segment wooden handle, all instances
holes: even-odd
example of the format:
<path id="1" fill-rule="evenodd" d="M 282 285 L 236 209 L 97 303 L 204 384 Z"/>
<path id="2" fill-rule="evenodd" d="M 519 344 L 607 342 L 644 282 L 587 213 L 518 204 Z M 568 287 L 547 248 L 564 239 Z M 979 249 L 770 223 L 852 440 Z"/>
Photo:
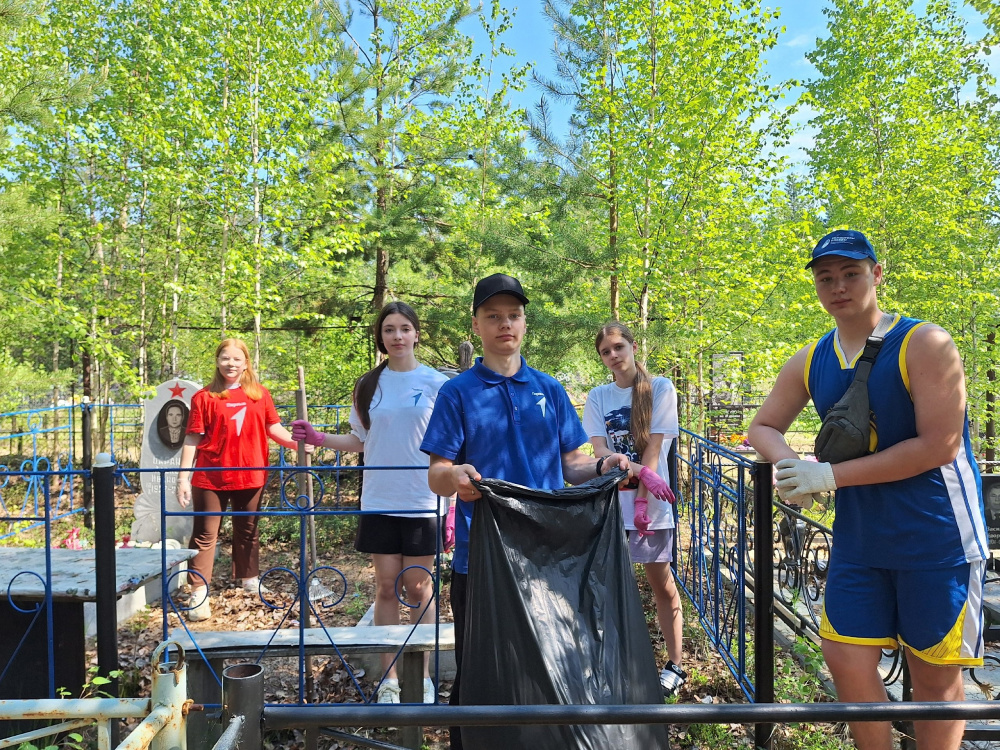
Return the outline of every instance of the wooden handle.
<path id="1" fill-rule="evenodd" d="M 296 404 L 296 415 L 297 419 L 303 420 L 307 419 L 307 407 L 304 376 L 304 370 L 302 366 L 298 366 L 298 373 L 299 386 L 295 396 Z M 299 440 L 297 448 L 297 464 L 300 466 L 309 466 L 310 457 L 306 452 L 306 444 L 304 440 Z M 300 497 L 307 494 L 307 475 L 303 472 L 299 472 L 297 476 L 297 490 Z"/>

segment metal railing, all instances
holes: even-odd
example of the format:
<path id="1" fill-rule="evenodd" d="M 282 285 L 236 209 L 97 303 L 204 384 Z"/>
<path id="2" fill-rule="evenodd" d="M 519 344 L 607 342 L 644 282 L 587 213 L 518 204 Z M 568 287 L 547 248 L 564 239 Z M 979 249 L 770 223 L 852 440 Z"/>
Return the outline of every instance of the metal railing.
<path id="1" fill-rule="evenodd" d="M 272 469 L 272 477 L 267 486 L 278 494 L 278 502 L 265 505 L 255 512 L 197 512 L 192 509 L 162 511 L 161 516 L 161 538 L 166 538 L 169 520 L 213 516 L 257 516 L 265 523 L 279 519 L 291 519 L 297 527 L 298 550 L 295 568 L 279 565 L 266 568 L 260 574 L 261 585 L 288 594 L 279 598 L 271 594 L 257 593 L 262 605 L 282 615 L 273 628 L 274 633 L 291 627 L 306 630 L 312 623 L 328 632 L 333 618 L 343 613 L 351 603 L 350 595 L 356 584 L 340 569 L 314 558 L 309 542 L 311 520 L 317 523 L 342 521 L 379 513 L 360 510 L 356 500 L 348 505 L 340 493 L 341 475 L 370 471 L 410 471 L 427 467 L 399 466 L 376 466 L 314 465 L 310 467 L 291 466 L 248 468 L 244 470 Z M 169 612 L 178 615 L 180 625 L 204 658 L 198 645 L 198 632 L 190 630 L 182 614 L 198 602 L 181 602 L 170 589 L 171 578 L 179 573 L 163 577 L 163 637 L 170 637 Z M 436 605 L 439 598 L 443 515 L 436 517 L 438 542 L 434 570 L 427 570 L 433 581 L 432 603 Z M 359 676 L 348 662 L 341 657 L 349 678 L 365 702 L 373 702 L 381 680 L 368 692 L 362 689 Z M 300 668 L 296 702 L 303 704 L 311 702 L 305 674 L 304 646 L 299 655 Z M 177 473 L 176 469 L 121 470 L 117 473 L 155 472 L 160 474 L 161 508 L 167 508 L 166 475 Z M 304 474 L 313 481 L 315 490 L 310 497 L 302 492 L 299 482 Z M 258 663 L 267 656 L 268 646 L 264 646 L 256 659 Z M 341 654 L 333 638 L 329 642 L 332 654 Z M 395 654 L 394 660 L 401 658 L 405 642 Z M 213 671 L 213 677 L 221 688 L 222 678 Z M 400 604 L 413 609 L 414 605 L 400 598 Z M 165 566 L 167 551 L 165 545 L 161 550 Z M 434 625 L 441 625 L 438 611 Z M 198 471 L 211 472 L 225 469 L 204 469 Z M 326 487 L 333 488 L 328 499 Z M 416 509 L 413 514 L 427 513 Z"/>
<path id="2" fill-rule="evenodd" d="M 685 431 L 684 448 L 674 465 L 677 496 L 677 579 L 697 607 L 697 616 L 746 696 L 758 706 L 687 706 L 641 707 L 642 719 L 635 707 L 517 707 L 515 719 L 492 707 L 392 707 L 392 724 L 422 726 L 456 724 L 533 723 L 753 721 L 758 746 L 767 747 L 774 722 L 858 719 L 851 706 L 765 706 L 774 700 L 773 626 L 775 614 L 795 628 L 816 632 L 832 534 L 823 521 L 772 502 L 770 465 L 751 461 L 746 453 L 730 450 Z M 293 518 L 299 528 L 297 568 L 273 567 L 261 576 L 270 582 L 282 577 L 292 598 L 278 606 L 262 596 L 263 604 L 282 613 L 281 628 L 301 601 L 299 628 L 307 627 L 310 619 L 324 629 L 332 607 L 345 606 L 351 586 L 344 572 L 318 564 L 307 549 L 308 522 L 349 517 L 361 513 L 336 491 L 341 474 L 357 473 L 361 467 L 334 464 L 311 467 L 271 467 L 278 502 L 258 512 L 263 518 Z M 264 710 L 268 728 L 279 727 L 304 708 L 314 712 L 300 726 L 386 726 L 385 714 L 359 721 L 357 705 L 311 703 L 305 675 L 305 648 L 300 650 L 299 684 L 294 706 L 268 706 Z M 141 470 L 117 468 L 107 459 L 85 474 L 93 478 L 99 554 L 111 560 L 111 577 L 114 581 L 114 486 L 118 478 Z M 1000 718 L 1000 702 L 867 707 L 865 718 Z M 103 674 L 117 667 L 117 628 L 113 584 L 98 605 L 98 656 Z M 172 599 L 164 548 L 162 585 L 164 639 L 169 636 L 168 612 L 181 614 L 188 606 Z M 26 519 L 52 526 L 49 478 L 57 472 L 27 472 L 38 476 L 43 500 L 39 516 Z M 46 565 L 46 599 L 32 611 L 39 623 L 46 622 L 52 644 L 51 560 Z M 309 588 L 319 575 L 334 595 L 316 606 Z M 307 471 L 319 490 L 311 501 L 303 498 L 298 482 Z M 160 469 L 161 507 L 166 508 L 166 469 Z M 366 704 L 375 696 L 362 689 L 357 674 L 349 674 Z M 193 516 L 193 512 L 163 511 L 161 535 L 170 516 Z M 368 470 L 400 470 L 414 467 L 364 467 Z M 51 673 L 56 657 L 50 649 L 47 667 Z M 224 688 L 225 675 L 216 675 Z M 187 631 L 196 644 L 198 634 Z M 104 562 L 97 560 L 99 577 Z M 266 656 L 266 646 L 255 662 Z M 50 693 L 56 686 L 49 677 Z"/>
<path id="3" fill-rule="evenodd" d="M 118 750 L 138 750 L 149 747 L 153 750 L 173 750 L 185 746 L 186 732 L 186 719 L 190 706 L 187 697 L 186 669 L 183 650 L 175 644 L 161 643 L 151 656 L 152 676 L 151 697 L 131 699 L 107 698 L 0 700 L 0 720 L 33 721 L 54 721 L 58 723 L 22 733 L 0 740 L 0 750 L 97 724 L 97 748 L 106 750 L 117 746 Z M 119 745 L 117 741 L 119 721 L 125 719 L 142 719 Z M 160 661 L 169 645 L 178 649 L 178 659 L 172 662 Z"/>

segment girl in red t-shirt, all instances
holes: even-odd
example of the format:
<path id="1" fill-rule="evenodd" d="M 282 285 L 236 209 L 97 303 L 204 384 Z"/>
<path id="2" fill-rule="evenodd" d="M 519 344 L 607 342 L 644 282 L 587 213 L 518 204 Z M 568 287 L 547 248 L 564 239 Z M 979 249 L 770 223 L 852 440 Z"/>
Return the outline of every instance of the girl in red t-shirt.
<path id="1" fill-rule="evenodd" d="M 231 505 L 233 511 L 256 513 L 268 471 L 227 470 L 202 472 L 197 469 L 221 467 L 263 467 L 268 465 L 268 437 L 293 450 L 298 446 L 281 424 L 270 394 L 259 382 L 250 364 L 248 347 L 240 339 L 225 339 L 215 351 L 216 371 L 210 384 L 194 395 L 181 456 L 181 471 L 178 476 L 177 497 L 181 507 L 186 509 L 193 499 L 195 512 L 222 513 Z M 199 551 L 189 564 L 192 577 L 192 602 L 198 603 L 188 611 L 188 620 L 207 620 L 211 615 L 207 586 L 211 580 L 221 515 L 194 517 L 193 532 L 189 546 Z M 244 588 L 256 593 L 260 591 L 259 570 L 258 515 L 237 515 L 232 517 L 233 535 L 232 563 L 234 576 Z M 193 480 L 189 470 L 193 465 L 195 469 Z"/>

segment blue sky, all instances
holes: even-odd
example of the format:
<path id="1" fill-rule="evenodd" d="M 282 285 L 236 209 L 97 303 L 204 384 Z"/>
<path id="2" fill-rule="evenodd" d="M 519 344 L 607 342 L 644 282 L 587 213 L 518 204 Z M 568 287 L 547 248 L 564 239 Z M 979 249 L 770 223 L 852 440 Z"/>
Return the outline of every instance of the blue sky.
<path id="1" fill-rule="evenodd" d="M 768 53 L 766 69 L 775 80 L 790 78 L 806 81 L 815 74 L 815 69 L 804 56 L 814 48 L 816 39 L 827 34 L 827 18 L 822 11 L 829 4 L 820 0 L 797 0 L 778 7 L 781 12 L 779 22 L 787 30 L 780 36 L 778 45 Z M 553 76 L 554 68 L 550 51 L 553 43 L 550 23 L 541 12 L 541 1 L 522 0 L 518 3 L 505 2 L 506 8 L 517 9 L 512 30 L 505 38 L 506 43 L 517 52 L 516 60 L 517 64 L 530 63 L 544 76 Z M 797 114 L 796 121 L 800 127 L 786 151 L 793 161 L 802 161 L 806 157 L 802 149 L 811 145 L 813 135 L 807 123 L 811 113 L 804 109 Z M 526 90 L 511 97 L 514 104 L 530 110 L 538 101 L 542 93 L 535 84 L 529 83 Z M 962 5 L 961 14 L 969 22 L 968 33 L 971 38 L 979 38 L 986 32 L 981 17 L 972 9 Z M 478 41 L 484 36 L 476 19 L 469 24 L 468 32 Z M 990 60 L 994 73 L 1000 76 L 1000 50 L 995 50 Z M 926 0 L 918 0 L 914 7 L 919 14 L 926 8 Z M 563 122 L 568 116 L 568 110 L 553 109 Z"/>

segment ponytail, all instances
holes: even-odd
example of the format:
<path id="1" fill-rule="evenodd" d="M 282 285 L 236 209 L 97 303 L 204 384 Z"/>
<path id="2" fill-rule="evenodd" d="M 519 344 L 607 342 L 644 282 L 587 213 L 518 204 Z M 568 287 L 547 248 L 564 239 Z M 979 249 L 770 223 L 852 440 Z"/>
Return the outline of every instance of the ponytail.
<path id="1" fill-rule="evenodd" d="M 375 393 L 378 388 L 379 379 L 382 372 L 388 365 L 388 360 L 386 359 L 359 378 L 355 385 L 353 396 L 353 404 L 362 424 L 366 430 L 371 428 L 370 409 Z"/>
<path id="2" fill-rule="evenodd" d="M 631 422 L 630 427 L 636 452 L 641 457 L 650 437 L 652 413 L 652 387 L 650 375 L 642 363 L 636 361 L 636 374 L 631 399 Z"/>

